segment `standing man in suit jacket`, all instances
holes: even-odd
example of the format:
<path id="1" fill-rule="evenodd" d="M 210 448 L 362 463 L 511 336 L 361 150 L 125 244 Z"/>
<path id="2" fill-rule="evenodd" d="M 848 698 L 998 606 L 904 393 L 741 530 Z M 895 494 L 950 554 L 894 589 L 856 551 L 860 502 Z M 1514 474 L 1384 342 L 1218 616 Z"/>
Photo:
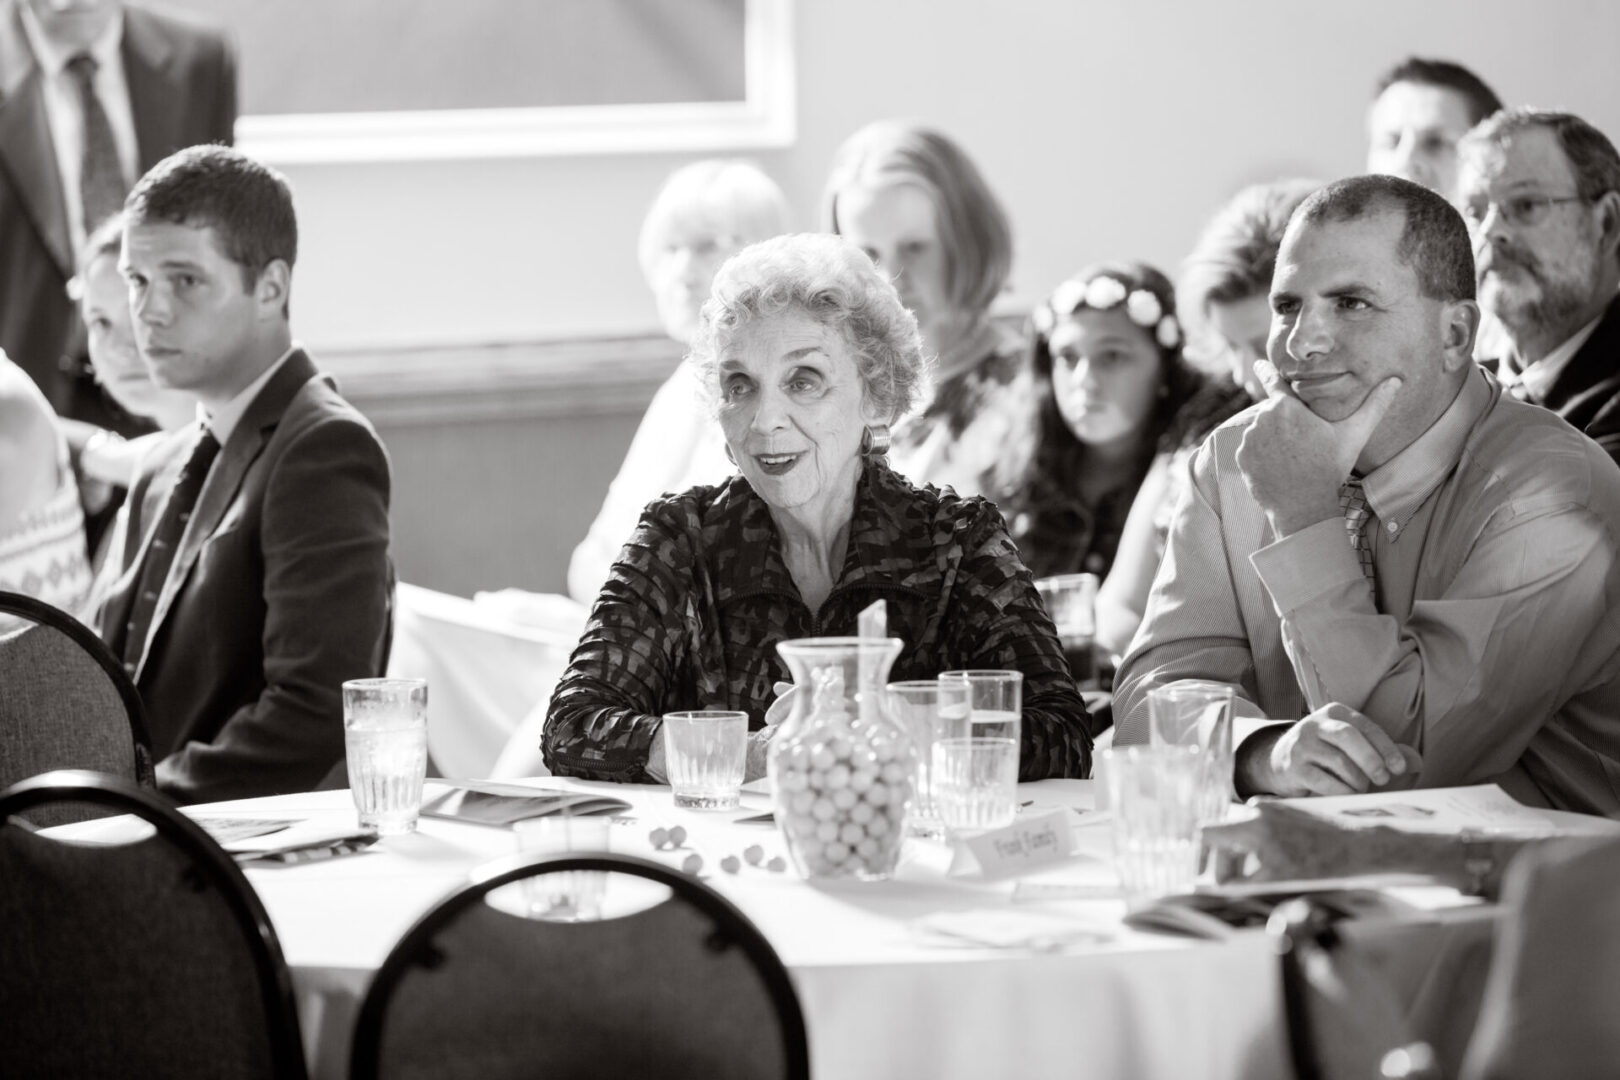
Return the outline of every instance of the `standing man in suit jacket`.
<path id="1" fill-rule="evenodd" d="M 201 142 L 231 143 L 237 108 L 235 53 L 222 33 L 114 0 L 0 0 L 0 348 L 34 377 L 59 414 L 131 432 L 148 429 L 112 404 L 95 383 L 88 362 L 82 327 L 65 288 L 74 271 L 74 254 L 99 221 L 87 220 L 118 208 L 132 181 L 172 151 Z"/>
<path id="2" fill-rule="evenodd" d="M 1497 376 L 1515 396 L 1552 409 L 1620 460 L 1620 157 L 1610 139 L 1576 115 L 1525 108 L 1497 113 L 1467 133 L 1460 145 L 1459 203 L 1473 235 L 1480 304 L 1500 322 L 1507 338 L 1505 355 L 1497 358 Z"/>
<path id="3" fill-rule="evenodd" d="M 169 436 L 138 474 L 119 523 L 123 576 L 110 592 L 100 615 L 101 634 L 130 670 L 147 707 L 160 788 L 181 801 L 208 801 L 314 788 L 345 761 L 340 683 L 384 673 L 390 633 L 389 467 L 384 448 L 366 420 L 343 399 L 291 337 L 288 305 L 298 234 L 291 192 L 280 174 L 225 146 L 195 146 L 171 155 L 142 178 L 128 198 L 120 268 L 128 284 L 137 345 L 157 382 L 195 394 L 208 419 Z"/>

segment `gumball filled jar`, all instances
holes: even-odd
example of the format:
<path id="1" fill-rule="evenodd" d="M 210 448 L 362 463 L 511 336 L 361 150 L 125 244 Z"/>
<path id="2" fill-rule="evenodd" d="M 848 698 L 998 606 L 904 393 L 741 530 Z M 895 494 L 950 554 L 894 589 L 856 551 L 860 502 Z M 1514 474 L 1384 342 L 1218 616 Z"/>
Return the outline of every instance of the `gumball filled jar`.
<path id="1" fill-rule="evenodd" d="M 914 796 L 917 752 L 909 733 L 890 715 L 885 690 L 889 670 L 904 644 L 897 638 L 810 638 L 782 642 L 777 649 L 791 671 L 796 689 L 791 714 L 772 741 L 766 762 L 774 793 L 776 821 L 792 860 L 805 878 L 851 877 L 866 880 L 892 878 L 900 857 L 906 814 Z"/>

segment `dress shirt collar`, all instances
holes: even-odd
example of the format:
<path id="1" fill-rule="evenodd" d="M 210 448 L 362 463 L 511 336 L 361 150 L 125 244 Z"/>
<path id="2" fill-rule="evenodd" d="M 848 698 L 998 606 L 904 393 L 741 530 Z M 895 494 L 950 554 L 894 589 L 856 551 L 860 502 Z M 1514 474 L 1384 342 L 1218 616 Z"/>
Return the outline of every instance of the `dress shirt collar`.
<path id="1" fill-rule="evenodd" d="M 36 61 L 47 76 L 54 77 L 62 73 L 71 59 L 78 54 L 65 51 L 48 37 L 30 5 L 24 0 L 18 3 L 23 29 Z M 103 68 L 116 59 L 123 32 L 124 14 L 121 7 L 114 15 L 102 32 L 85 51 Z"/>
<path id="2" fill-rule="evenodd" d="M 1514 368 L 1515 376 L 1512 380 L 1522 383 L 1533 399 L 1539 402 L 1546 399 L 1558 377 L 1595 331 L 1605 313 L 1601 313 L 1557 347 L 1539 360 L 1520 370 Z"/>
<path id="3" fill-rule="evenodd" d="M 232 399 L 210 414 L 200 404 L 198 408 L 199 417 L 213 433 L 222 447 L 227 444 L 238 425 L 256 397 L 293 354 L 302 348 L 295 342 L 285 353 Z"/>
<path id="4" fill-rule="evenodd" d="M 1425 500 L 1451 473 L 1462 455 L 1466 443 L 1478 420 L 1491 406 L 1495 391 L 1487 375 L 1481 370 L 1471 371 L 1453 401 L 1435 422 L 1407 447 L 1363 478 L 1364 493 L 1380 524 L 1393 541 Z"/>

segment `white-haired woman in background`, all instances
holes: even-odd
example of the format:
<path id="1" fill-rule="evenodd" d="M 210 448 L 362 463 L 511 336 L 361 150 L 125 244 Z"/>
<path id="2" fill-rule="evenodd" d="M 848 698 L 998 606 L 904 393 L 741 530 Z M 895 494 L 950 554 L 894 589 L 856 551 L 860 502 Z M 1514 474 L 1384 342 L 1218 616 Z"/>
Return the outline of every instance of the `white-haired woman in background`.
<path id="1" fill-rule="evenodd" d="M 787 231 L 787 203 L 779 187 L 755 166 L 739 160 L 704 160 L 682 167 L 668 177 L 643 222 L 639 246 L 640 266 L 654 296 L 665 333 L 684 346 L 689 344 L 716 271 L 725 260 L 744 247 Z M 680 491 L 699 483 L 718 483 L 735 471 L 725 457 L 723 440 L 697 400 L 701 389 L 684 362 L 655 394 L 589 533 L 572 555 L 568 577 L 569 593 L 584 604 L 593 601 L 646 503 L 663 492 Z"/>

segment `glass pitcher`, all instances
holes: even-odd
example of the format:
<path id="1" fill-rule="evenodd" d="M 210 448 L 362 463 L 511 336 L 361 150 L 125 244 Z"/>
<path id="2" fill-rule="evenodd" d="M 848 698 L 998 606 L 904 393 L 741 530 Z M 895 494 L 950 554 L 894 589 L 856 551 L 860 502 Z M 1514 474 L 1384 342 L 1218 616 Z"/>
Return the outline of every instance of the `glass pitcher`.
<path id="1" fill-rule="evenodd" d="M 774 789 L 775 816 L 791 858 L 804 877 L 853 877 L 876 881 L 892 876 L 899 860 L 906 814 L 914 795 L 917 753 L 911 736 L 891 715 L 885 690 L 889 670 L 904 644 L 897 638 L 810 638 L 783 642 L 776 647 L 791 671 L 797 690 L 790 715 L 771 743 L 766 764 Z"/>

